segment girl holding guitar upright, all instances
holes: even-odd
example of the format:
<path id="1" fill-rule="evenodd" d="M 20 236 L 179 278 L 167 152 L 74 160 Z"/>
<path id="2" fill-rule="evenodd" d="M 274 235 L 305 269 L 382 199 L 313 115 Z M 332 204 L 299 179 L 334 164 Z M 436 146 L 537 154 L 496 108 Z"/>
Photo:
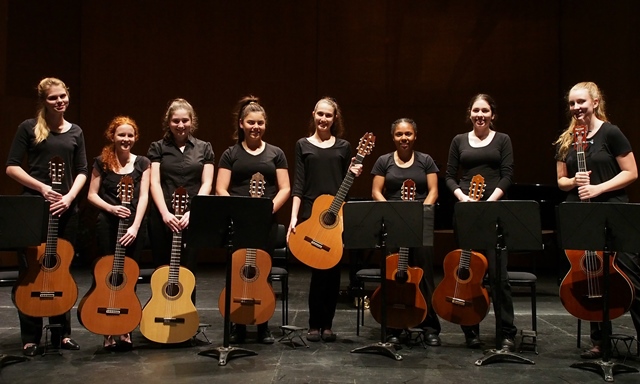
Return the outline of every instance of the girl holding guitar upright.
<path id="1" fill-rule="evenodd" d="M 173 233 L 182 231 L 182 240 L 184 244 L 188 244 L 188 231 L 183 231 L 188 227 L 190 214 L 188 208 L 193 197 L 197 195 L 209 195 L 212 188 L 214 169 L 214 154 L 211 144 L 196 138 L 193 135 L 198 126 L 198 120 L 194 109 L 188 101 L 179 98 L 171 101 L 163 119 L 164 138 L 150 144 L 147 156 L 151 162 L 150 190 L 153 203 L 148 215 L 149 235 L 151 239 L 153 261 L 156 267 L 169 263 L 171 257 Z M 187 205 L 184 216 L 178 218 L 171 209 L 173 194 L 180 187 L 186 188 Z M 192 272 L 196 268 L 196 251 L 188 246 L 182 251 L 182 264 Z M 194 303 L 196 294 L 194 289 L 192 299 Z"/>
<path id="2" fill-rule="evenodd" d="M 76 198 L 87 179 L 87 163 L 82 129 L 77 125 L 67 121 L 64 116 L 69 104 L 69 90 L 61 80 L 54 78 L 46 78 L 41 80 L 37 88 L 39 105 L 36 118 L 26 120 L 19 125 L 8 156 L 6 174 L 24 186 L 24 194 L 41 195 L 50 203 L 50 215 L 58 219 L 58 235 L 74 244 L 78 224 Z M 21 334 L 23 345 L 23 353 L 28 356 L 35 356 L 38 352 L 38 348 L 42 334 L 42 318 L 29 316 L 19 311 Z M 49 324 L 60 324 L 62 328 L 51 328 L 51 340 L 54 347 L 59 346 L 65 349 L 78 350 L 80 346 L 69 336 L 71 331 L 69 311 L 61 315 L 50 317 Z M 64 166 L 63 175 L 59 191 L 54 190 L 50 173 L 50 163 L 53 157 L 60 157 Z M 26 253 L 19 252 L 19 259 L 21 274 L 29 269 L 41 266 L 27 265 Z M 26 154 L 28 169 L 23 169 L 21 165 Z M 73 251 L 71 247 L 71 255 L 59 255 L 73 258 Z"/>
<path id="3" fill-rule="evenodd" d="M 251 196 L 251 183 L 254 176 L 258 171 L 264 178 L 264 185 L 262 196 L 271 199 L 273 203 L 273 215 L 279 210 L 290 196 L 290 186 L 287 161 L 284 153 L 280 148 L 265 142 L 262 138 L 266 130 L 267 118 L 266 112 L 259 102 L 258 98 L 250 95 L 240 100 L 234 112 L 234 138 L 238 142 L 224 151 L 220 160 L 218 174 L 216 182 L 216 195 L 225 196 Z M 257 340 L 262 343 L 271 344 L 275 341 L 268 327 L 268 321 L 258 325 L 258 333 Z M 246 336 L 246 324 L 236 323 L 232 328 L 230 342 L 235 343 L 243 342 Z M 265 252 L 271 253 L 277 226 L 274 215 L 274 223 Z M 267 277 L 269 271 L 262 271 L 263 277 Z"/>
<path id="4" fill-rule="evenodd" d="M 597 85 L 592 82 L 583 82 L 572 86 L 567 98 L 571 121 L 567 128 L 556 141 L 557 179 L 558 185 L 561 190 L 568 192 L 567 201 L 628 202 L 629 200 L 624 188 L 637 179 L 638 173 L 635 158 L 629 141 L 618 127 L 608 122 L 605 112 L 605 101 Z M 627 277 L 632 284 L 635 295 L 630 311 L 636 332 L 640 337 L 640 259 L 638 254 L 624 253 L 616 253 L 615 264 Z M 572 144 L 574 143 L 573 133 L 576 126 L 584 126 L 586 130 L 586 140 L 588 144 L 584 153 L 587 171 L 578 171 L 578 153 Z M 592 348 L 581 353 L 583 358 L 599 358 L 603 356 L 600 347 L 601 335 L 601 323 L 591 322 L 591 330 Z"/>
<path id="5" fill-rule="evenodd" d="M 502 199 L 512 183 L 513 169 L 513 152 L 510 138 L 507 134 L 495 131 L 494 122 L 497 116 L 496 104 L 492 97 L 486 94 L 478 94 L 471 99 L 467 112 L 467 119 L 472 123 L 472 131 L 456 135 L 452 141 L 449 152 L 446 174 L 446 184 L 448 188 L 460 202 L 470 202 L 475 201 L 469 197 L 469 186 L 474 175 L 482 175 L 485 180 L 485 191 L 482 200 L 495 201 Z M 507 257 L 501 258 L 501 265 L 496 267 L 496 258 L 495 249 L 489 249 L 482 252 L 487 258 L 489 275 L 491 283 L 497 267 L 501 269 L 501 281 L 499 286 L 491 286 L 491 291 L 494 298 L 497 291 L 501 290 L 501 315 L 495 317 L 501 319 L 503 335 L 502 348 L 511 351 L 515 350 L 514 340 L 517 330 L 513 323 L 514 319 L 514 312 L 510 286 L 507 273 Z M 466 338 L 466 343 L 469 348 L 479 348 L 482 344 L 479 338 L 479 324 L 471 326 L 461 326 Z"/>
<path id="6" fill-rule="evenodd" d="M 326 97 L 319 100 L 314 107 L 309 127 L 310 136 L 299 139 L 295 145 L 296 164 L 292 195 L 293 197 L 291 220 L 288 228 L 287 239 L 295 232 L 297 224 L 311 217 L 313 203 L 317 197 L 324 194 L 335 195 L 348 171 L 358 176 L 362 173 L 362 165 L 353 163 L 351 146 L 349 142 L 341 138 L 344 130 L 340 108 L 333 98 Z M 335 341 L 336 336 L 332 329 L 332 324 L 335 313 L 340 286 L 340 263 L 329 269 L 312 269 L 309 296 L 309 330 L 307 336 L 308 341 L 323 340 L 329 342 Z"/>
<path id="7" fill-rule="evenodd" d="M 374 200 L 381 201 L 402 199 L 402 187 L 405 180 L 410 179 L 415 182 L 415 201 L 423 201 L 425 205 L 435 204 L 438 196 L 437 174 L 439 170 L 431 156 L 427 154 L 412 150 L 417 138 L 417 125 L 412 119 L 402 118 L 395 121 L 391 126 L 391 133 L 396 151 L 380 156 L 375 163 L 371 172 L 374 177 L 372 187 L 372 196 Z M 409 265 L 421 268 L 424 272 L 423 277 L 419 283 L 419 287 L 427 303 L 427 317 L 418 327 L 424 329 L 426 334 L 426 344 L 433 346 L 441 345 L 439 334 L 442 329 L 439 320 L 431 305 L 431 298 L 435 288 L 433 266 L 433 247 L 420 247 L 409 249 Z M 389 341 L 397 344 L 399 330 L 390 332 Z"/>
<path id="8" fill-rule="evenodd" d="M 116 248 L 116 240 L 125 248 L 125 254 L 138 261 L 143 239 L 139 241 L 140 229 L 147 209 L 148 201 L 150 173 L 150 162 L 148 158 L 131 153 L 132 148 L 139 138 L 138 126 L 134 120 L 125 116 L 118 116 L 113 119 L 105 132 L 105 136 L 109 142 L 103 149 L 101 155 L 95 158 L 92 173 L 88 195 L 88 201 L 99 209 L 96 227 L 97 248 L 99 256 L 114 255 Z M 131 349 L 132 345 L 130 334 L 124 334 L 115 339 L 112 335 L 104 335 L 104 349 L 113 349 L 117 348 L 125 350 Z M 129 175 L 133 183 L 133 192 L 129 202 L 126 206 L 121 203 L 120 193 L 128 193 L 120 190 L 121 181 L 124 175 Z M 128 221 L 126 231 L 121 238 L 117 239 L 119 222 L 124 219 Z M 131 300 L 138 300 L 134 293 Z M 130 281 L 127 283 L 135 285 L 136 281 Z M 105 284 L 101 281 L 96 281 L 97 284 Z M 111 321 L 117 321 L 115 315 Z"/>

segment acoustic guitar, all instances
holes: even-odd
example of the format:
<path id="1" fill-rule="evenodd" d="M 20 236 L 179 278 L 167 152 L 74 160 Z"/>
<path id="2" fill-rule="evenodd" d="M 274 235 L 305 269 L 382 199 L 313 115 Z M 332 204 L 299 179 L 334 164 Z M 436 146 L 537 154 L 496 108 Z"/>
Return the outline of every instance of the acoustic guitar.
<path id="1" fill-rule="evenodd" d="M 427 303 L 419 288 L 419 284 L 423 276 L 423 270 L 418 267 L 408 267 L 409 247 L 400 247 L 399 252 L 386 257 L 386 274 L 385 289 L 387 297 L 385 301 L 386 309 L 386 326 L 397 329 L 406 329 L 418 326 L 427 316 Z M 379 286 L 372 295 L 370 302 L 370 311 L 374 319 L 381 324 L 382 320 L 383 300 L 381 286 Z M 414 200 L 416 191 L 415 182 L 410 179 L 403 181 L 402 192 L 402 200 Z"/>
<path id="2" fill-rule="evenodd" d="M 562 281 L 559 292 L 561 302 L 570 314 L 582 320 L 597 322 L 603 321 L 603 300 L 607 299 L 603 294 L 604 280 L 603 265 L 604 261 L 602 252 L 586 250 L 564 250 L 571 265 L 570 269 Z M 609 319 L 612 320 L 623 315 L 630 307 L 634 299 L 633 285 L 626 275 L 615 264 L 615 252 L 608 257 L 609 263 L 609 292 L 614 293 L 609 295 Z M 585 152 L 589 142 L 586 140 L 587 128 L 583 125 L 575 125 L 573 135 L 577 154 L 578 166 L 578 171 L 587 172 Z"/>
<path id="3" fill-rule="evenodd" d="M 151 297 L 142 310 L 142 316 L 140 324 L 140 330 L 143 336 L 152 341 L 165 344 L 183 342 L 193 337 L 197 332 L 199 325 L 199 318 L 196 308 L 191 299 L 192 293 L 195 287 L 195 277 L 193 273 L 180 265 L 182 242 L 182 231 L 173 233 L 170 265 L 157 268 L 152 275 L 150 280 L 151 290 Z M 176 217 L 181 218 L 186 211 L 188 195 L 185 188 L 179 186 L 174 193 L 172 206 Z"/>
<path id="4" fill-rule="evenodd" d="M 444 277 L 435 290 L 432 297 L 432 307 L 441 318 L 456 324 L 468 326 L 479 324 L 488 313 L 490 302 L 488 293 L 482 282 L 488 267 L 488 262 L 483 254 L 470 250 L 457 249 L 448 253 L 443 262 Z M 475 175 L 472 179 L 469 190 L 469 198 L 476 201 L 480 199 L 484 192 L 484 178 L 480 175 Z"/>
<path id="5" fill-rule="evenodd" d="M 232 255 L 232 262 L 231 266 L 232 274 L 231 284 L 230 321 L 234 323 L 248 325 L 265 323 L 271 318 L 275 310 L 275 295 L 268 279 L 272 264 L 270 255 L 262 249 L 238 249 Z M 264 178 L 261 173 L 257 173 L 252 176 L 250 184 L 250 191 L 251 197 L 260 198 L 264 193 Z M 218 304 L 220 313 L 225 317 L 225 298 L 226 288 L 224 288 L 219 297 Z"/>
<path id="6" fill-rule="evenodd" d="M 342 234 L 343 229 L 342 210 L 347 193 L 356 177 L 352 172 L 348 171 L 335 197 L 331 195 L 322 195 L 317 197 L 313 204 L 312 211 L 310 218 L 296 226 L 295 233 L 291 232 L 289 236 L 289 248 L 292 254 L 301 262 L 315 269 L 329 269 L 337 265 L 341 259 L 343 251 Z M 371 133 L 367 133 L 359 140 L 355 164 L 361 164 L 365 156 L 370 154 L 375 142 L 375 136 Z"/>
<path id="7" fill-rule="evenodd" d="M 103 335 L 116 335 L 127 334 L 136 328 L 140 322 L 142 311 L 141 304 L 136 294 L 135 289 L 139 274 L 138 264 L 132 259 L 125 256 L 125 247 L 120 243 L 120 239 L 125 235 L 129 224 L 129 219 L 120 218 L 116 240 L 115 254 L 101 257 L 95 263 L 93 273 L 93 285 L 78 305 L 78 319 L 83 326 L 92 333 Z M 122 177 L 118 187 L 118 196 L 123 206 L 129 207 L 133 198 L 134 184 L 132 177 L 127 175 Z"/>
<path id="8" fill-rule="evenodd" d="M 49 317 L 63 314 L 70 310 L 76 302 L 78 294 L 77 286 L 70 272 L 70 266 L 74 256 L 74 248 L 70 242 L 58 237 L 58 231 L 59 217 L 50 213 L 47 232 L 47 241 L 39 246 L 27 248 L 26 255 L 28 269 L 21 274 L 14 287 L 14 302 L 19 311 L 26 315 L 34 317 Z M 64 162 L 61 157 L 56 156 L 49 161 L 49 170 L 53 190 L 60 192 L 64 173 Z"/>

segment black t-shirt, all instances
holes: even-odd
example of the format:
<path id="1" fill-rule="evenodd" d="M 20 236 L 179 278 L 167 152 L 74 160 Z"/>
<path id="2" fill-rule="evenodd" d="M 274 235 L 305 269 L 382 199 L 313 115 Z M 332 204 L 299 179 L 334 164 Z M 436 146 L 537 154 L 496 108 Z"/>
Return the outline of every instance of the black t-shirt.
<path id="1" fill-rule="evenodd" d="M 231 178 L 228 192 L 232 196 L 251 196 L 250 189 L 250 183 L 253 175 L 258 172 L 264 176 L 265 184 L 264 197 L 271 199 L 275 197 L 278 191 L 277 176 L 277 169 L 287 169 L 288 165 L 284 152 L 278 147 L 265 143 L 264 151 L 255 156 L 247 152 L 242 145 L 239 143 L 230 147 L 222 154 L 218 167 L 231 170 Z"/>
<path id="2" fill-rule="evenodd" d="M 403 183 L 406 179 L 410 179 L 415 182 L 416 190 L 415 201 L 423 201 L 426 197 L 428 193 L 428 188 L 426 175 L 433 173 L 437 173 L 439 170 L 430 155 L 414 151 L 414 160 L 412 165 L 406 168 L 402 168 L 397 165 L 394 159 L 394 152 L 383 155 L 378 158 L 372 169 L 371 174 L 375 176 L 382 176 L 385 178 L 384 187 L 384 197 L 388 200 L 398 200 L 402 199 L 401 191 Z"/>
<path id="3" fill-rule="evenodd" d="M 121 205 L 121 201 L 118 194 L 118 186 L 122 178 L 125 174 L 119 174 L 109 170 L 105 171 L 101 157 L 100 155 L 94 159 L 93 167 L 100 175 L 101 179 L 101 183 L 98 195 L 106 202 L 112 205 Z M 127 207 L 131 212 L 130 218 L 134 218 L 136 213 L 139 198 L 141 181 L 143 174 L 150 166 L 150 160 L 143 156 L 136 156 L 134 163 L 134 170 L 128 174 L 133 179 L 134 187 L 133 195 L 130 203 Z"/>
<path id="4" fill-rule="evenodd" d="M 183 187 L 187 190 L 189 208 L 192 198 L 196 196 L 201 186 L 203 169 L 205 164 L 214 164 L 214 153 L 210 143 L 198 139 L 190 135 L 182 152 L 173 142 L 162 139 L 158 141 L 151 143 L 147 156 L 151 162 L 160 162 L 160 182 L 167 208 L 172 212 L 172 198 L 173 194 L 178 187 Z"/>
<path id="5" fill-rule="evenodd" d="M 586 168 L 591 171 L 590 180 L 592 185 L 596 185 L 607 181 L 611 179 L 621 172 L 616 157 L 627 154 L 633 150 L 629 141 L 618 127 L 606 121 L 595 134 L 588 141 L 585 153 Z M 606 192 L 591 200 L 597 202 L 628 202 L 628 197 L 624 189 L 619 189 L 614 191 Z M 571 146 L 564 161 L 567 167 L 567 173 L 568 177 L 573 177 L 578 170 L 577 152 L 574 146 Z M 568 192 L 567 201 L 580 201 L 578 194 L 578 188 L 574 188 Z"/>
<path id="6" fill-rule="evenodd" d="M 56 156 L 61 157 L 64 163 L 64 172 L 60 193 L 65 194 L 70 190 L 77 175 L 81 174 L 88 175 L 88 170 L 87 159 L 86 159 L 84 138 L 82 130 L 78 125 L 72 124 L 68 131 L 61 133 L 50 132 L 46 139 L 35 146 L 35 131 L 36 119 L 28 119 L 20 124 L 13 140 L 6 166 L 21 166 L 26 153 L 28 168 L 26 172 L 35 179 L 48 185 L 52 185 L 49 166 L 49 161 Z M 24 187 L 25 193 L 39 195 L 40 192 Z"/>

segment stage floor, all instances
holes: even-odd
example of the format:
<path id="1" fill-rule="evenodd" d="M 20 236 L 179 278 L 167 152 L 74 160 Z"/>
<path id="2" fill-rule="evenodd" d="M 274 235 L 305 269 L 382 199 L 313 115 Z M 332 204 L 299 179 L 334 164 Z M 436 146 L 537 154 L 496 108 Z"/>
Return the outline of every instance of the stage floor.
<path id="1" fill-rule="evenodd" d="M 401 362 L 377 353 L 350 353 L 355 348 L 366 346 L 380 341 L 380 329 L 367 310 L 360 336 L 356 336 L 356 311 L 353 301 L 347 294 L 341 295 L 334 323 L 337 341 L 333 343 L 318 342 L 294 349 L 287 342 L 268 345 L 254 343 L 250 338 L 256 327 L 249 327 L 249 341 L 241 346 L 256 352 L 255 356 L 231 358 L 225 366 L 219 366 L 217 358 L 202 356 L 199 352 L 223 346 L 223 320 L 217 308 L 217 299 L 223 286 L 224 272 L 222 266 L 209 266 L 197 270 L 198 297 L 197 306 L 201 322 L 212 325 L 204 332 L 211 344 L 200 334 L 194 345 L 169 347 L 148 342 L 137 330 L 133 333 L 134 349 L 128 352 L 105 352 L 102 348 L 102 336 L 91 334 L 78 323 L 75 306 L 72 312 L 73 338 L 81 344 L 80 351 L 62 351 L 62 355 L 37 356 L 25 362 L 6 365 L 0 371 L 0 383 L 110 383 L 201 383 L 205 382 L 238 383 L 510 383 L 595 383 L 604 381 L 600 373 L 569 367 L 579 361 L 581 349 L 576 346 L 577 321 L 564 310 L 557 295 L 557 276 L 553 273 L 539 274 L 537 307 L 538 345 L 539 354 L 524 352 L 519 355 L 534 361 L 534 365 L 501 361 L 480 366 L 474 363 L 483 356 L 483 350 L 472 350 L 465 347 L 463 334 L 457 325 L 442 321 L 442 347 L 403 346 L 396 352 L 403 357 Z M 11 287 L 0 287 L 0 353 L 20 356 L 21 346 L 17 313 L 10 298 Z M 306 327 L 308 318 L 307 294 L 310 274 L 307 268 L 298 265 L 290 271 L 289 324 Z M 519 329 L 531 329 L 531 313 L 528 289 L 514 288 L 516 323 Z M 481 338 L 488 349 L 494 345 L 494 318 L 492 310 L 481 324 Z M 91 285 L 90 271 L 85 268 L 73 268 L 73 274 L 78 284 L 81 298 Z M 633 335 L 635 331 L 630 318 L 627 314 L 613 322 L 614 333 Z M 278 341 L 281 321 L 280 301 L 269 324 Z M 614 376 L 617 383 L 637 383 L 640 379 L 639 373 L 621 373 Z M 144 304 L 150 296 L 150 284 L 140 284 L 137 293 Z M 588 324 L 582 323 L 582 347 L 589 346 Z M 625 361 L 630 366 L 640 368 L 640 361 L 634 355 Z M 342 287 L 348 286 L 348 272 L 345 267 L 342 282 Z M 274 287 L 278 293 L 280 286 L 277 282 Z M 612 359 L 620 363 L 623 359 Z"/>

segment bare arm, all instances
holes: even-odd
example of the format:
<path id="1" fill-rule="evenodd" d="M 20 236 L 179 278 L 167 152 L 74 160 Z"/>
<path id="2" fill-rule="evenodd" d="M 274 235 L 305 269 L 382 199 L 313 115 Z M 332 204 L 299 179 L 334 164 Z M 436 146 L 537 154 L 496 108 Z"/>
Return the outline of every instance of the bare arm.
<path id="1" fill-rule="evenodd" d="M 231 170 L 226 168 L 219 168 L 217 177 L 216 181 L 215 194 L 219 196 L 230 196 L 228 189 L 230 184 L 231 174 Z"/>
<path id="2" fill-rule="evenodd" d="M 438 177 L 436 173 L 430 173 L 426 175 L 427 180 L 428 192 L 423 204 L 433 204 L 437 201 L 438 195 Z"/>
<path id="3" fill-rule="evenodd" d="M 386 199 L 383 194 L 384 185 L 385 181 L 385 177 L 380 175 L 375 175 L 372 184 L 372 198 L 376 201 L 386 201 Z"/>
<path id="4" fill-rule="evenodd" d="M 284 204 L 289 197 L 291 192 L 288 170 L 285 168 L 281 168 L 276 170 L 277 181 L 278 185 L 278 192 L 273 200 L 273 213 L 277 212 Z"/>

